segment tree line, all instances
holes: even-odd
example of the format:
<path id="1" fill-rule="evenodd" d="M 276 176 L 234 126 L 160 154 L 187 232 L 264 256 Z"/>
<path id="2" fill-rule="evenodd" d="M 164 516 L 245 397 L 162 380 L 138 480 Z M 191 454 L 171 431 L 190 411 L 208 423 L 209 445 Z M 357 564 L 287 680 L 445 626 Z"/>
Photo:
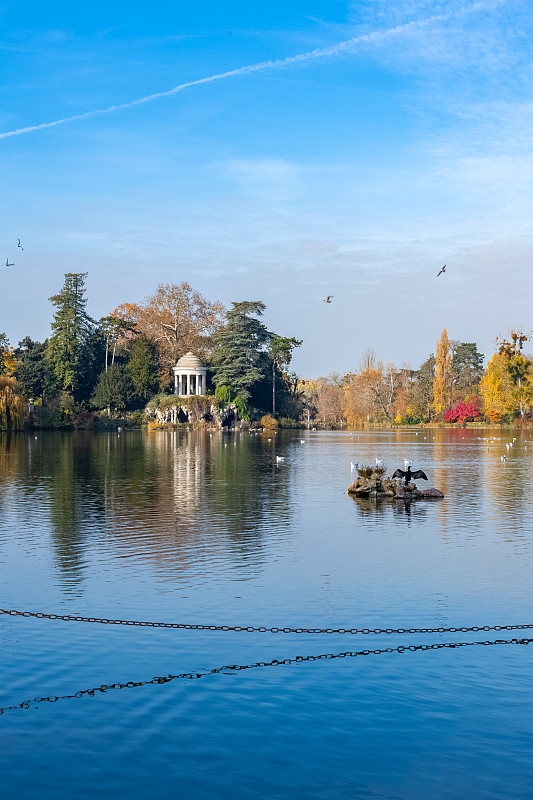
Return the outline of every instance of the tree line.
<path id="1" fill-rule="evenodd" d="M 207 392 L 223 403 L 235 402 L 242 417 L 256 420 L 264 414 L 332 425 L 378 422 L 393 424 L 416 424 L 434 422 L 462 423 L 483 419 L 490 422 L 533 421 L 533 359 L 523 351 L 530 336 L 516 330 L 497 340 L 497 349 L 486 365 L 476 343 L 450 339 L 444 328 L 434 352 L 416 369 L 379 361 L 373 349 L 366 350 L 356 371 L 307 380 L 290 371 L 293 352 L 303 341 L 269 331 L 262 321 L 265 305 L 260 301 L 233 302 L 228 310 L 219 301 L 211 302 L 187 284 L 160 284 L 144 301 L 123 303 L 97 321 L 87 313 L 86 273 L 67 273 L 61 291 L 49 298 L 54 310 L 49 337 L 41 343 L 27 336 L 15 347 L 0 333 L 0 428 L 21 427 L 26 415 L 28 398 L 34 398 L 38 423 L 47 428 L 126 416 L 140 423 L 148 400 L 173 393 L 173 365 L 189 350 L 200 356 L 208 368 Z"/>
<path id="2" fill-rule="evenodd" d="M 26 404 L 19 402 L 21 396 L 34 399 L 39 424 L 57 427 L 70 422 L 81 424 L 94 414 L 105 417 L 129 414 L 140 421 L 147 402 L 156 395 L 173 393 L 173 367 L 181 356 L 191 350 L 208 366 L 208 392 L 237 403 L 244 417 L 269 412 L 294 416 L 298 414 L 295 376 L 289 372 L 293 350 L 303 343 L 294 337 L 285 337 L 268 330 L 261 320 L 266 306 L 260 301 L 234 302 L 229 310 L 219 302 L 210 302 L 188 284 L 159 284 L 156 291 L 142 301 L 121 304 L 105 317 L 95 321 L 87 312 L 86 273 L 67 273 L 62 289 L 49 299 L 54 309 L 50 335 L 43 343 L 27 336 L 13 348 L 4 334 L 0 334 L 0 427 L 16 427 L 12 421 L 24 417 Z M 5 405 L 13 409 L 13 396 L 20 398 L 10 420 L 2 418 L 2 395 L 12 398 Z"/>
<path id="3" fill-rule="evenodd" d="M 365 351 L 358 369 L 345 375 L 334 374 L 315 380 L 301 380 L 298 387 L 307 417 L 332 425 L 380 422 L 393 424 L 448 423 L 465 423 L 469 421 L 508 422 L 518 419 L 522 422 L 533 422 L 533 359 L 522 351 L 530 337 L 519 331 L 511 331 L 508 336 L 497 338 L 497 349 L 484 369 L 484 355 L 479 351 L 476 343 L 450 339 L 444 328 L 434 352 L 415 371 L 407 365 L 398 366 L 391 362 L 383 364 L 372 349 Z"/>

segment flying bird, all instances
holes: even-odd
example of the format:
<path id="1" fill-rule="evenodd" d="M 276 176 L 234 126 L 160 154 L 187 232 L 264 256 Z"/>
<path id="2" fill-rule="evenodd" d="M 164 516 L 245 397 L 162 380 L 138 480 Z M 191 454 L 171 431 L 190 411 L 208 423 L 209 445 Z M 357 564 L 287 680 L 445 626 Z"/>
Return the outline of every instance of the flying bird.
<path id="1" fill-rule="evenodd" d="M 411 468 L 409 465 L 406 471 L 398 469 L 393 473 L 392 478 L 396 478 L 405 479 L 405 485 L 407 486 L 411 479 L 416 479 L 420 478 L 428 481 L 427 475 L 421 470 L 417 470 L 411 473 Z"/>
<path id="2" fill-rule="evenodd" d="M 446 264 L 445 264 L 438 273 L 437 276 L 438 277 L 443 273 L 446 271 Z"/>
<path id="3" fill-rule="evenodd" d="M 404 465 L 406 468 L 412 466 L 413 461 L 406 459 L 404 459 Z"/>
<path id="4" fill-rule="evenodd" d="M 332 300 L 334 296 L 327 296 L 327 298 L 322 301 L 326 303 L 331 303 L 331 299 Z"/>
<path id="5" fill-rule="evenodd" d="M 25 249 L 22 247 L 20 239 L 18 239 L 18 243 L 17 247 L 23 250 Z"/>
<path id="6" fill-rule="evenodd" d="M 9 263 L 8 258 L 6 260 L 6 267 L 14 266 L 14 263 Z"/>

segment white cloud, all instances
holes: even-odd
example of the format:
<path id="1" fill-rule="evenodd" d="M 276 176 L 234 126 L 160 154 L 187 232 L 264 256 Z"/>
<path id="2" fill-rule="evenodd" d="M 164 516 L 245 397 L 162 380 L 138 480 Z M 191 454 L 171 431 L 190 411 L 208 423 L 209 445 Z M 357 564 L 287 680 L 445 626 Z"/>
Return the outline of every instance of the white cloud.
<path id="1" fill-rule="evenodd" d="M 428 31 L 437 24 L 470 14 L 474 14 L 496 3 L 478 2 L 468 6 L 463 6 L 456 10 L 442 12 L 420 19 L 412 20 L 383 29 L 357 35 L 331 46 L 316 48 L 310 51 L 285 58 L 260 62 L 177 85 L 168 90 L 161 91 L 127 102 L 112 105 L 104 108 L 64 117 L 50 122 L 32 125 L 0 133 L 0 139 L 38 131 L 64 124 L 131 108 L 163 98 L 172 96 L 186 89 L 234 77 L 311 63 L 324 59 L 337 57 L 367 46 L 378 46 L 400 37 L 410 37 L 421 30 Z"/>

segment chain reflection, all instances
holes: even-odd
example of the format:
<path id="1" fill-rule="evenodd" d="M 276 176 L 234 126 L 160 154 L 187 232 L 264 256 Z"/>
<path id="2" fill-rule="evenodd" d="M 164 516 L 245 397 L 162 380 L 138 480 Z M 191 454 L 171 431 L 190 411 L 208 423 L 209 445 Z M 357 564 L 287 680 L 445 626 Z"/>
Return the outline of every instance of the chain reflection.
<path id="1" fill-rule="evenodd" d="M 94 696 L 98 693 L 103 694 L 111 690 L 136 688 L 148 685 L 162 685 L 177 680 L 197 680 L 211 675 L 222 674 L 233 674 L 242 670 L 257 669 L 269 667 L 285 666 L 300 663 L 375 655 L 436 650 L 447 648 L 452 649 L 464 647 L 506 645 L 527 645 L 533 642 L 533 638 L 513 638 L 507 640 L 502 639 L 465 642 L 439 642 L 431 644 L 409 645 L 376 649 L 369 649 L 293 657 L 268 661 L 260 661 L 250 664 L 241 665 L 237 664 L 225 665 L 200 672 L 186 672 L 155 677 L 139 681 L 117 682 L 110 684 L 103 684 L 91 688 L 79 690 L 75 693 L 62 695 L 38 696 L 13 705 L 0 708 L 0 716 L 9 711 L 28 709 L 44 702 L 53 703 L 64 700 L 80 699 L 85 696 Z"/>

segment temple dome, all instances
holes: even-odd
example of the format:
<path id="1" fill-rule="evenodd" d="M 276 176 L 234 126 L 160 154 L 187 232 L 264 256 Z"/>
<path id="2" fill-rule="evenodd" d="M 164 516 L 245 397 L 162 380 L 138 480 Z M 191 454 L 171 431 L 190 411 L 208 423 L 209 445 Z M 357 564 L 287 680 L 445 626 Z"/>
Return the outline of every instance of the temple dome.
<path id="1" fill-rule="evenodd" d="M 198 357 L 189 351 L 177 361 L 175 369 L 190 372 L 205 370 L 205 366 Z"/>

